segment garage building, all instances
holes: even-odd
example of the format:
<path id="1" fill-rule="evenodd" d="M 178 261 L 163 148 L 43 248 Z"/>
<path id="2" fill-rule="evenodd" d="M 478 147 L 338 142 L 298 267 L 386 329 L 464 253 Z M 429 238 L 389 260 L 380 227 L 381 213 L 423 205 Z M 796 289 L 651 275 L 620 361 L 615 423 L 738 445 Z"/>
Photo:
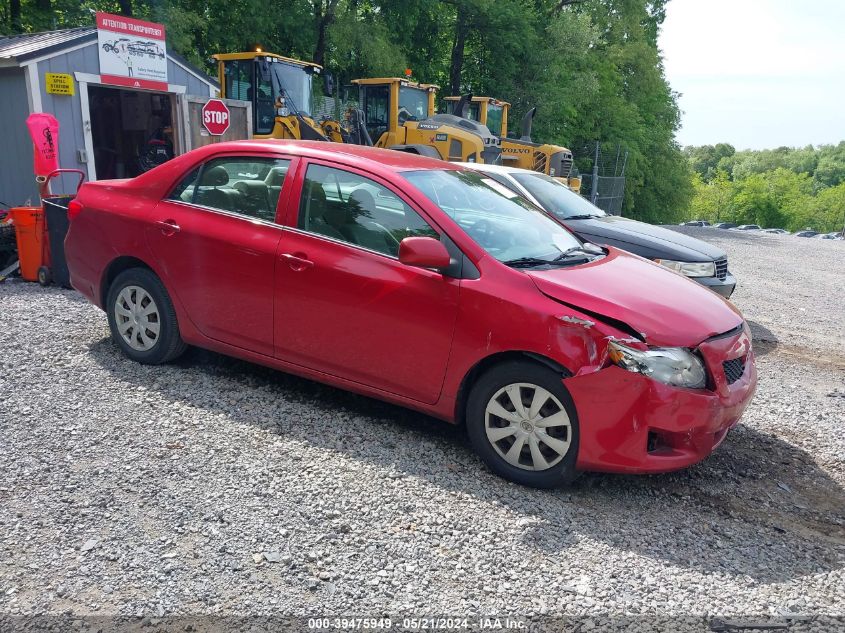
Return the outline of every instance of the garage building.
<path id="1" fill-rule="evenodd" d="M 113 80 L 100 74 L 100 48 L 97 27 L 85 27 L 39 33 L 0 37 L 0 117 L 4 131 L 4 148 L 0 155 L 0 202 L 14 206 L 38 200 L 38 190 L 34 179 L 32 143 L 25 123 L 28 114 L 41 112 L 52 113 L 60 123 L 59 144 L 60 167 L 82 169 L 89 179 L 132 177 L 140 173 L 139 157 L 146 145 L 165 135 L 178 155 L 190 141 L 185 126 L 188 100 L 201 101 L 218 94 L 218 83 L 179 55 L 166 51 L 167 80 L 155 89 L 143 89 L 138 81 L 126 81 L 117 86 Z M 54 191 L 66 190 L 77 179 L 68 177 L 54 186 Z"/>

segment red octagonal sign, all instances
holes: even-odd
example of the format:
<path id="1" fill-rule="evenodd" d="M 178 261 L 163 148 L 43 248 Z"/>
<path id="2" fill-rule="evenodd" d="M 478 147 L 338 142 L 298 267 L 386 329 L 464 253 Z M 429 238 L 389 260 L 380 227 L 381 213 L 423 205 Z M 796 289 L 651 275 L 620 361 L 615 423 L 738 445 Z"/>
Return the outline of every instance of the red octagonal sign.
<path id="1" fill-rule="evenodd" d="M 228 130 L 230 123 L 230 112 L 224 101 L 217 99 L 211 99 L 202 107 L 202 121 L 203 125 L 210 134 L 216 136 L 222 135 Z"/>

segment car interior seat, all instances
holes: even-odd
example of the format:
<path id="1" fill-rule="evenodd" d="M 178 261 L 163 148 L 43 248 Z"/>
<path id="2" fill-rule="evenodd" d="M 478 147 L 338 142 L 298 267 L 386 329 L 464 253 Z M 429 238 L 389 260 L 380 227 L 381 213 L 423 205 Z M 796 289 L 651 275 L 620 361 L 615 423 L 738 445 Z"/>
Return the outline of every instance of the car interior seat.
<path id="1" fill-rule="evenodd" d="M 271 208 L 275 208 L 288 170 L 288 166 L 277 166 L 270 169 L 264 181 L 268 188 L 268 195 Z"/>
<path id="2" fill-rule="evenodd" d="M 268 192 L 268 187 L 264 180 L 245 180 L 234 183 L 233 189 L 239 193 L 237 208 L 236 210 L 260 219 L 268 221 L 275 221 L 276 209 L 276 204 L 271 204 Z"/>
<path id="3" fill-rule="evenodd" d="M 307 186 L 310 188 L 306 202 L 306 212 L 303 217 L 304 226 L 299 227 L 311 232 L 341 240 L 346 239 L 340 231 L 328 222 L 327 217 L 329 207 L 325 192 L 322 186 L 319 182 L 309 181 Z"/>
<path id="4" fill-rule="evenodd" d="M 351 192 L 346 205 L 347 209 L 343 216 L 344 223 L 339 227 L 341 232 L 350 242 L 376 251 L 393 255 L 398 254 L 398 241 L 387 228 L 377 221 L 377 209 L 375 199 L 371 193 L 365 189 L 359 188 Z"/>
<path id="5" fill-rule="evenodd" d="M 196 203 L 206 206 L 226 210 L 231 210 L 231 201 L 229 195 L 219 188 L 228 184 L 229 180 L 229 174 L 223 166 L 219 165 L 206 170 L 203 170 L 196 195 Z"/>

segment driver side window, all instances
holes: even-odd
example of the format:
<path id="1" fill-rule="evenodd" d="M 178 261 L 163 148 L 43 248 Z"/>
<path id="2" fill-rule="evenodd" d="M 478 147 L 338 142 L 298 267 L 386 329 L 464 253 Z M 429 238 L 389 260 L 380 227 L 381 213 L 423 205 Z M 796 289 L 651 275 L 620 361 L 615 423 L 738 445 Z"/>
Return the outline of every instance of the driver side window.
<path id="1" fill-rule="evenodd" d="M 307 170 L 300 201 L 298 227 L 306 231 L 331 238 L 394 257 L 398 256 L 399 243 L 406 237 L 415 236 L 439 237 L 438 233 L 421 217 L 393 192 L 372 180 L 354 173 L 317 164 L 310 164 Z"/>

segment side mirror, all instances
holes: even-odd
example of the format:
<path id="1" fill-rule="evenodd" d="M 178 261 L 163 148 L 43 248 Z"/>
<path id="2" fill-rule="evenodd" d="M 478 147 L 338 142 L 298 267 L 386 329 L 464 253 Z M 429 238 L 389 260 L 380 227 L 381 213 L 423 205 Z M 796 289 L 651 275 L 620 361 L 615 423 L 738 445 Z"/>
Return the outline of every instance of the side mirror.
<path id="1" fill-rule="evenodd" d="M 443 269 L 449 266 L 450 256 L 445 246 L 439 241 L 431 237 L 406 237 L 400 242 L 398 254 L 399 261 L 405 265 L 426 268 Z"/>

